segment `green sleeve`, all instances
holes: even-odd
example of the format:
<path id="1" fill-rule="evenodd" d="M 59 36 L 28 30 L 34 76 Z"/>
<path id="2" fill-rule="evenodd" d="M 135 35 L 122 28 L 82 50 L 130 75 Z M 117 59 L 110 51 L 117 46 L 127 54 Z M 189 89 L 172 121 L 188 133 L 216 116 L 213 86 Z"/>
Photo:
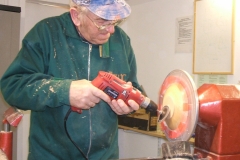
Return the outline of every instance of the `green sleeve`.
<path id="1" fill-rule="evenodd" d="M 33 43 L 26 38 L 23 42 L 22 48 L 13 62 L 6 71 L 1 79 L 0 85 L 2 94 L 4 98 L 9 105 L 14 106 L 20 109 L 24 110 L 43 111 L 47 107 L 58 107 L 64 105 L 69 105 L 69 90 L 72 80 L 70 79 L 57 78 L 48 73 L 47 69 L 49 64 L 48 59 L 48 55 L 42 51 L 41 44 L 39 43 Z"/>

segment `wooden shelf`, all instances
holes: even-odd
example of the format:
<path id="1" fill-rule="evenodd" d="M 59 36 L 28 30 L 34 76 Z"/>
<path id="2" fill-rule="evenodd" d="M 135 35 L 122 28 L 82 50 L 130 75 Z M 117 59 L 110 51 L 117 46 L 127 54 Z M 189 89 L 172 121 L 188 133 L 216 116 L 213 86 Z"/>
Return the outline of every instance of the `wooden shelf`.
<path id="1" fill-rule="evenodd" d="M 118 125 L 118 127 L 119 129 L 128 130 L 140 133 L 147 135 L 156 137 L 161 138 L 167 140 L 166 136 L 165 135 L 162 131 L 159 130 L 155 131 L 147 131 L 141 130 L 134 128 L 124 126 L 120 125 Z M 195 140 L 194 138 L 190 138 L 189 142 L 193 145 L 194 145 Z"/>

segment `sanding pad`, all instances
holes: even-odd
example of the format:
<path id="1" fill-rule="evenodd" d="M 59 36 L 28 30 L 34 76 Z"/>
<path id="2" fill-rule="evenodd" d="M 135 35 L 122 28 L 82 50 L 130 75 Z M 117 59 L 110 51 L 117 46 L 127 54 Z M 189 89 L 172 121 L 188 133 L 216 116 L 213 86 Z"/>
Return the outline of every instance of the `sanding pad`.
<path id="1" fill-rule="evenodd" d="M 186 141 L 190 139 L 195 129 L 198 118 L 199 105 L 196 86 L 191 77 L 188 73 L 182 70 L 174 70 L 168 74 L 163 83 L 160 90 L 159 95 L 159 110 L 162 110 L 164 106 L 169 106 L 169 113 L 165 120 L 160 122 L 160 126 L 169 141 Z"/>

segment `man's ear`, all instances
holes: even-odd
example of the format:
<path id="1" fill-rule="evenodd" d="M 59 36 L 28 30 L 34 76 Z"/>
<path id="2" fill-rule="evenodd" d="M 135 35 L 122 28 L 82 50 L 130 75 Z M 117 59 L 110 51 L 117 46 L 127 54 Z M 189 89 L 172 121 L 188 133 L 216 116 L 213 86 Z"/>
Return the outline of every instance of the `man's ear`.
<path id="1" fill-rule="evenodd" d="M 75 25 L 75 26 L 79 26 L 80 25 L 80 21 L 78 16 L 79 14 L 80 13 L 76 10 L 78 9 L 72 8 L 71 7 L 70 12 L 71 18 L 73 22 Z"/>

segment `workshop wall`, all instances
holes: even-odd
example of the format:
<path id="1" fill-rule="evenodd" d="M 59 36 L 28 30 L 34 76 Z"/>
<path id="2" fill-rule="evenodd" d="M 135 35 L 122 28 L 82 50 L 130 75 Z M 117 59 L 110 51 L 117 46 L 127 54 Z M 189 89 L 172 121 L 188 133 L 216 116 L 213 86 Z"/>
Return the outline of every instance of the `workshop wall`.
<path id="1" fill-rule="evenodd" d="M 161 0 L 152 0 L 148 1 L 144 0 L 130 0 L 129 3 L 132 8 L 132 13 L 130 17 L 126 22 L 127 24 L 126 31 L 129 35 L 137 58 L 138 68 L 138 73 L 139 83 L 142 84 L 148 96 L 152 99 L 157 102 L 158 100 L 158 93 L 162 83 L 164 79 L 171 70 L 178 69 L 183 69 L 190 73 L 191 73 L 192 69 L 192 53 L 175 53 L 175 34 L 176 18 L 188 16 L 193 16 L 194 9 L 194 5 L 193 0 L 167 0 L 169 1 Z"/>
<path id="2" fill-rule="evenodd" d="M 130 0 L 129 3 L 132 8 L 132 13 L 130 17 L 124 25 L 125 31 L 129 34 L 137 58 L 138 68 L 138 75 L 139 83 L 142 84 L 150 98 L 157 102 L 158 100 L 158 93 L 162 83 L 168 73 L 175 69 L 183 69 L 193 76 L 193 78 L 197 86 L 197 75 L 193 75 L 192 71 L 193 65 L 193 52 L 179 53 L 175 52 L 176 23 L 176 19 L 181 17 L 190 16 L 194 17 L 194 0 L 167 0 L 169 1 L 161 0 Z M 239 28 L 240 22 L 239 1 L 236 1 L 235 33 L 235 37 L 234 62 L 233 60 L 234 68 L 234 74 L 226 76 L 229 84 L 238 84 L 240 79 L 240 67 L 238 61 L 240 58 L 240 40 L 239 42 L 240 32 Z"/>
<path id="3" fill-rule="evenodd" d="M 192 65 L 193 54 L 192 52 L 186 53 L 175 53 L 176 18 L 194 15 L 194 0 L 126 0 L 132 6 L 132 13 L 128 20 L 123 23 L 122 27 L 129 35 L 131 39 L 132 45 L 136 55 L 138 66 L 138 74 L 139 82 L 144 88 L 151 99 L 158 102 L 158 93 L 163 81 L 169 72 L 175 69 L 183 69 L 192 75 Z M 21 20 L 21 31 L 20 40 L 24 36 L 35 23 L 44 18 L 49 16 L 58 15 L 66 11 L 65 9 L 40 5 L 26 2 L 25 0 L 0 0 L 0 4 L 9 5 L 13 5 L 22 7 Z M 234 84 L 238 84 L 240 79 L 240 65 L 237 61 L 240 57 L 240 2 L 236 0 L 236 8 L 235 29 L 234 70 L 235 70 L 233 75 L 228 75 L 228 83 Z M 28 139 L 29 117 L 29 112 L 25 112 L 24 118 L 18 128 L 18 142 L 17 160 L 27 159 L 28 150 L 27 137 Z M 159 153 L 152 154 L 152 149 L 148 136 L 143 136 L 146 148 L 144 151 L 141 151 L 141 156 L 155 156 Z M 133 150 L 137 150 L 139 145 L 135 141 L 131 141 L 127 134 L 121 135 L 119 141 L 124 141 L 121 138 L 128 139 L 132 146 L 136 146 Z M 121 153 L 122 158 L 127 155 L 129 159 L 131 155 L 131 150 L 123 150 L 129 153 Z M 68 4 L 68 0 L 54 1 L 55 0 L 50 1 L 59 3 Z M 120 145 L 120 151 L 122 149 Z"/>

